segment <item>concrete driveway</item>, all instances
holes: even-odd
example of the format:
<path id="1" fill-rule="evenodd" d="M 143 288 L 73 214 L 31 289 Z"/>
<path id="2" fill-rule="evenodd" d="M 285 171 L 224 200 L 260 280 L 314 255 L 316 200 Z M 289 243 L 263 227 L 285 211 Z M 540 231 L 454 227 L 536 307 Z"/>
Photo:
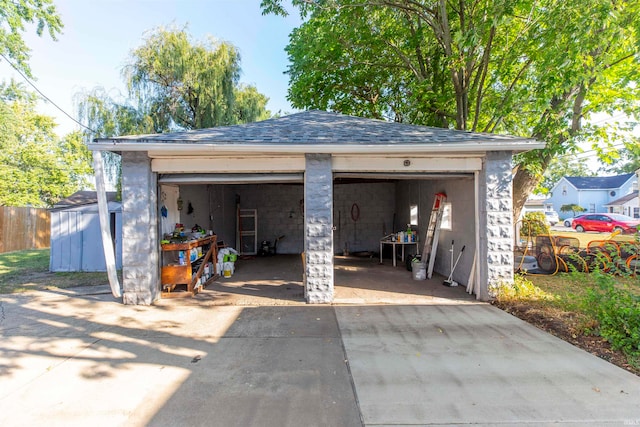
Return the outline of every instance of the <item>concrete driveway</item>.
<path id="1" fill-rule="evenodd" d="M 208 298 L 162 300 L 154 307 L 124 306 L 107 294 L 91 295 L 49 291 L 0 297 L 0 425 L 129 426 L 155 425 L 258 426 L 512 425 L 517 424 L 640 425 L 640 378 L 541 331 L 489 305 L 480 303 L 419 305 L 247 306 L 217 306 Z"/>

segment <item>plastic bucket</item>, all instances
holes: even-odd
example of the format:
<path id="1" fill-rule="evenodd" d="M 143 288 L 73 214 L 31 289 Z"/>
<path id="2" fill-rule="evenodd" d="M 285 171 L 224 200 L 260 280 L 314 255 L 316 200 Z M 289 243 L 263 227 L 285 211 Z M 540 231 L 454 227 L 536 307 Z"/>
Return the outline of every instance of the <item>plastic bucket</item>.
<path id="1" fill-rule="evenodd" d="M 426 280 L 426 267 L 421 261 L 417 260 L 412 263 L 412 271 L 413 279 L 416 280 Z"/>
<path id="2" fill-rule="evenodd" d="M 226 279 L 227 278 L 231 277 L 234 271 L 234 264 L 231 262 L 226 262 L 224 263 L 223 264 L 223 275 Z"/>

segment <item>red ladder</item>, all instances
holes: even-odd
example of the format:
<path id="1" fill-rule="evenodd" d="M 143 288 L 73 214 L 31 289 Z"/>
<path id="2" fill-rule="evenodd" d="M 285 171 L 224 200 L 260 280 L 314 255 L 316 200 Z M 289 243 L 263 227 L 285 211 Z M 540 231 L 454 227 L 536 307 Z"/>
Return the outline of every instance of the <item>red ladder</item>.
<path id="1" fill-rule="evenodd" d="M 427 268 L 427 279 L 432 277 L 441 226 L 444 209 L 444 204 L 446 200 L 446 193 L 436 193 L 426 233 L 421 261 Z"/>

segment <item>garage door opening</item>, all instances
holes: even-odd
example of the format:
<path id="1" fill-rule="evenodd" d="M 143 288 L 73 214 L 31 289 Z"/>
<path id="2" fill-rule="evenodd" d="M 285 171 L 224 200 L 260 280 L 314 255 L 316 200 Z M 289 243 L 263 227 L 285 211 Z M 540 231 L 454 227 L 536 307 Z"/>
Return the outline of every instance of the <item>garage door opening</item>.
<path id="1" fill-rule="evenodd" d="M 244 279 L 249 286 L 256 280 L 280 281 L 282 275 L 273 268 L 275 259 L 287 255 L 293 255 L 292 259 L 299 259 L 304 247 L 304 216 L 301 210 L 304 194 L 301 174 L 173 174 L 161 175 L 158 201 L 161 235 L 166 238 L 173 232 L 177 224 L 182 224 L 186 232 L 194 228 L 204 229 L 216 235 L 220 251 L 228 250 L 239 255 L 234 261 L 228 258 L 227 262 L 233 262 L 232 277 L 223 277 L 225 258 L 215 259 L 219 283 L 230 282 L 234 277 Z M 302 273 L 295 276 L 302 290 Z M 245 277 L 249 270 L 252 277 Z"/>
<path id="2" fill-rule="evenodd" d="M 388 174 L 383 176 L 335 174 L 333 193 L 334 302 L 377 303 L 407 303 L 410 298 L 428 303 L 427 299 L 446 297 L 455 301 L 467 298 L 463 286 L 459 289 L 448 289 L 441 284 L 449 273 L 449 251 L 442 242 L 455 239 L 459 246 L 475 247 L 474 194 L 474 175 L 462 174 L 453 176 L 399 175 Z M 167 209 L 167 214 L 160 215 L 162 234 L 170 233 L 178 222 L 188 230 L 196 226 L 214 232 L 222 244 L 240 252 L 232 277 L 222 277 L 208 287 L 210 296 L 226 301 L 233 297 L 246 303 L 269 300 L 295 303 L 304 302 L 303 262 L 301 255 L 304 250 L 304 187 L 301 174 L 265 175 L 254 174 L 245 176 L 224 174 L 178 174 L 160 176 L 159 210 Z M 405 247 L 405 259 L 423 250 L 422 246 L 434 193 L 445 190 L 452 208 L 450 230 L 443 231 L 432 281 L 414 281 L 399 253 L 395 268 L 389 249 L 384 249 L 380 263 L 380 239 L 389 234 L 411 228 L 417 237 L 417 244 Z M 240 235 L 245 227 L 239 224 L 238 209 L 256 210 L 255 249 L 249 251 Z M 473 259 L 473 251 L 469 250 L 461 260 L 459 270 L 469 272 Z M 264 243 L 274 252 L 262 253 Z M 462 286 L 468 278 L 456 278 Z"/>
<path id="3" fill-rule="evenodd" d="M 428 303 L 434 298 L 449 298 L 454 301 L 472 299 L 466 292 L 466 285 L 470 279 L 476 243 L 475 198 L 474 174 L 451 174 L 447 175 L 407 174 L 338 173 L 334 175 L 334 247 L 336 255 L 334 269 L 335 297 L 333 302 L 365 302 L 408 303 L 412 300 L 418 303 Z M 430 280 L 416 282 L 407 267 L 406 260 L 423 251 L 424 240 L 434 198 L 437 192 L 447 193 L 447 221 L 441 232 L 435 260 L 434 273 Z M 392 245 L 380 245 L 380 240 L 390 235 L 411 230 L 417 244 L 397 246 L 395 267 L 393 261 Z M 451 241 L 455 241 L 455 256 L 464 245 L 467 249 L 456 268 L 454 278 L 460 285 L 456 290 L 442 285 L 451 270 Z"/>

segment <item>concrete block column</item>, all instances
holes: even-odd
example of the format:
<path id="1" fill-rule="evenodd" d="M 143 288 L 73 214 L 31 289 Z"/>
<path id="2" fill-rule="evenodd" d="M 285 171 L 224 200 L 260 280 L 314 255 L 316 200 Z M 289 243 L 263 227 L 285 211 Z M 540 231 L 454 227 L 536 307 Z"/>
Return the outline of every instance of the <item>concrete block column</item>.
<path id="1" fill-rule="evenodd" d="M 334 293 L 333 248 L 333 181 L 331 156 L 323 154 L 306 154 L 306 168 L 304 184 L 305 228 L 305 254 L 306 258 L 305 283 L 305 295 L 308 303 L 332 303 Z"/>
<path id="2" fill-rule="evenodd" d="M 482 300 L 487 300 L 493 296 L 493 290 L 496 286 L 513 283 L 513 223 L 512 200 L 512 152 L 488 152 L 484 163 L 484 167 L 479 176 L 479 220 L 480 230 L 478 266 L 480 275 L 480 294 L 478 298 Z M 482 232 L 486 229 L 486 234 Z"/>
<path id="3" fill-rule="evenodd" d="M 130 304 L 149 305 L 159 298 L 160 291 L 158 223 L 157 194 L 157 175 L 151 171 L 151 160 L 146 153 L 132 152 L 122 152 L 122 229 L 123 237 L 122 248 L 123 270 L 123 303 Z"/>

